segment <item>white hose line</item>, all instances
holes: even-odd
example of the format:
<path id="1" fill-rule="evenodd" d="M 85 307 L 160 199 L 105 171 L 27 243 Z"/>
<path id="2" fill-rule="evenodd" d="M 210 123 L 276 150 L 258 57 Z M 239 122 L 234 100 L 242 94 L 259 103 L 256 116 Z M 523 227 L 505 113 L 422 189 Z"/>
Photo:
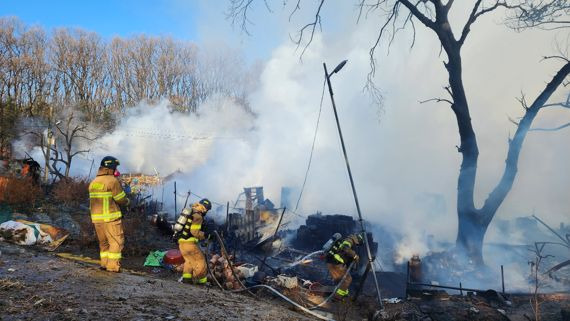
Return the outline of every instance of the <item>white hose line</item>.
<path id="1" fill-rule="evenodd" d="M 231 292 L 240 292 L 253 288 L 263 287 L 268 289 L 281 298 L 285 300 L 296 307 L 309 314 L 321 320 L 334 321 L 334 319 L 332 319 L 312 311 L 300 305 L 287 297 L 275 289 L 267 285 L 255 285 L 246 289 L 242 289 L 230 291 Z"/>
<path id="2" fill-rule="evenodd" d="M 323 301 L 317 305 L 308 308 L 311 310 L 315 309 L 320 307 L 329 301 L 335 294 L 337 290 L 343 282 L 347 276 L 350 272 L 351 269 L 354 264 L 354 262 L 353 260 L 347 269 L 347 270 L 341 279 L 335 287 L 330 295 Z"/>

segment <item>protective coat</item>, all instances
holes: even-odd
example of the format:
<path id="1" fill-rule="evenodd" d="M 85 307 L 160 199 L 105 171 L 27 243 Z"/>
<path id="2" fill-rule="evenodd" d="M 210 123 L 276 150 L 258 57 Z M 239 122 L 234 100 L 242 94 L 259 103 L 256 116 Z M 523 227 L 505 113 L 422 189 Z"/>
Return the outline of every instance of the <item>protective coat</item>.
<path id="1" fill-rule="evenodd" d="M 183 280 L 190 283 L 192 279 L 199 284 L 207 283 L 207 267 L 205 257 L 197 243 L 205 238 L 205 234 L 202 230 L 203 216 L 207 211 L 205 207 L 202 204 L 196 203 L 192 205 L 192 212 L 191 219 L 186 224 L 183 229 L 181 237 L 178 241 L 180 251 L 185 261 L 183 269 Z"/>
<path id="2" fill-rule="evenodd" d="M 98 172 L 96 178 L 89 184 L 90 205 L 91 219 L 94 225 L 100 248 L 100 266 L 108 271 L 119 272 L 120 268 L 120 261 L 122 257 L 122 250 L 124 246 L 124 235 L 121 218 L 122 214 L 119 205 L 127 205 L 129 201 L 118 180 L 113 175 L 114 171 L 107 168 L 101 167 Z"/>

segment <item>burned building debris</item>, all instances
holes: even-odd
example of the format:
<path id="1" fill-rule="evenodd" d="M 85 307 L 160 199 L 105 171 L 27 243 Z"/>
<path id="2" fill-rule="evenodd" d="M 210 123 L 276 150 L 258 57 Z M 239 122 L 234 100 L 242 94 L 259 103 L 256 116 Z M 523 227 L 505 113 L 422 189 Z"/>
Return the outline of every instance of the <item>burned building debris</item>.
<path id="1" fill-rule="evenodd" d="M 281 213 L 270 200 L 264 198 L 263 187 L 245 187 L 244 192 L 239 195 L 232 212 L 228 212 L 226 229 L 229 239 L 234 240 L 244 245 L 254 246 L 273 235 L 270 231 L 274 230 L 279 220 Z"/>

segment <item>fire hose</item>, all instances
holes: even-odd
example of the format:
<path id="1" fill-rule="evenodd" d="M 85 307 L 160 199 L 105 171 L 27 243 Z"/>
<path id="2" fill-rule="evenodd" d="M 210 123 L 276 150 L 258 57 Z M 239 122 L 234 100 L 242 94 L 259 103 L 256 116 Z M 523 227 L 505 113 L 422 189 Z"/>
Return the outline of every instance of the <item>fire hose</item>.
<path id="1" fill-rule="evenodd" d="M 334 296 L 336 292 L 343 282 L 349 273 L 354 264 L 354 260 L 349 266 L 343 276 L 335 287 L 330 295 L 323 301 L 317 305 L 308 308 L 311 310 L 318 308 L 325 304 Z"/>
<path id="2" fill-rule="evenodd" d="M 234 278 L 239 282 L 243 289 L 231 290 L 227 290 L 223 288 L 217 279 L 212 271 L 208 271 L 218 286 L 223 292 L 236 293 L 246 291 L 251 294 L 257 299 L 257 297 L 249 289 L 256 288 L 265 288 L 269 290 L 275 294 L 280 298 L 284 300 L 293 305 L 304 312 L 322 320 L 333 321 L 335 320 L 312 311 L 309 309 L 302 306 L 284 295 L 274 288 L 270 286 L 266 285 L 257 285 L 246 287 L 236 276 L 232 265 L 227 254 L 225 247 L 221 238 L 217 231 L 214 231 L 217 240 L 220 244 L 222 254 L 227 261 L 231 270 L 234 275 Z M 341 283 L 346 276 L 349 270 L 349 268 L 341 280 Z M 335 290 L 338 288 L 338 284 Z M 209 251 L 206 252 L 209 254 Z M 327 300 L 331 298 L 329 297 Z M 313 307 L 313 309 L 317 307 Z"/>
<path id="3" fill-rule="evenodd" d="M 334 321 L 334 319 L 329 318 L 320 314 L 314 312 L 300 305 L 284 295 L 272 287 L 267 285 L 255 285 L 248 288 L 230 291 L 231 292 L 239 292 L 251 289 L 252 288 L 265 288 L 271 291 L 278 296 L 284 300 L 298 308 L 303 311 L 319 319 L 323 320 L 327 320 Z"/>

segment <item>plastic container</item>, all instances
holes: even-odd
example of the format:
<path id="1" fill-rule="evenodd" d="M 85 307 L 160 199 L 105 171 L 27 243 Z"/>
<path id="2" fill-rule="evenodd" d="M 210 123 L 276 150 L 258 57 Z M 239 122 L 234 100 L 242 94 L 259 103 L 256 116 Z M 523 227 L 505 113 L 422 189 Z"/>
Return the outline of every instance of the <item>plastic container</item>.
<path id="1" fill-rule="evenodd" d="M 178 249 L 172 249 L 167 251 L 163 259 L 164 264 L 177 265 L 184 264 L 184 259 Z"/>

